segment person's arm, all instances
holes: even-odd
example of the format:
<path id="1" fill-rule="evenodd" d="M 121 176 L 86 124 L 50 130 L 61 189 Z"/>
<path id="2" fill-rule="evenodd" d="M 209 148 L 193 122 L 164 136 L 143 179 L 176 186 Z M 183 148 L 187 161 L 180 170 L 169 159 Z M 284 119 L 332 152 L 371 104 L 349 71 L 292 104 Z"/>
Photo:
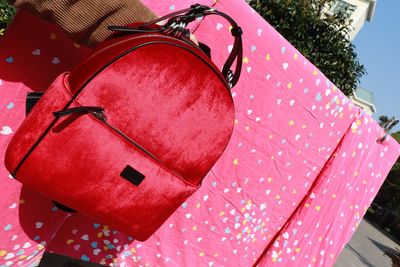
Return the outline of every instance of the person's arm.
<path id="1" fill-rule="evenodd" d="M 146 22 L 157 18 L 140 0 L 8 0 L 9 3 L 19 8 L 24 9 L 49 21 L 57 24 L 63 28 L 74 41 L 87 46 L 93 47 L 108 37 L 112 32 L 106 28 L 110 25 L 125 25 L 137 22 Z"/>

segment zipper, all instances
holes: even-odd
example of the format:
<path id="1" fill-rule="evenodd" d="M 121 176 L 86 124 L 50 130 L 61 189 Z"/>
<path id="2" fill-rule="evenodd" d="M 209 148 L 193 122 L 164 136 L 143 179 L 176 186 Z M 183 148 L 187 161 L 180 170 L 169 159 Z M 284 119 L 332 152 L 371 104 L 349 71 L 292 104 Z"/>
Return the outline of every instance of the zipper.
<path id="1" fill-rule="evenodd" d="M 54 117 L 58 118 L 61 117 L 71 115 L 76 113 L 83 114 L 91 114 L 121 136 L 140 150 L 161 164 L 165 166 L 159 159 L 146 149 L 130 138 L 118 129 L 114 127 L 107 122 L 107 118 L 104 111 L 104 108 L 95 106 L 79 106 L 81 107 L 76 107 L 53 112 Z"/>
<path id="2" fill-rule="evenodd" d="M 71 99 L 66 105 L 63 109 L 68 109 L 72 102 L 78 97 L 81 92 L 91 80 L 110 65 L 127 54 L 139 48 L 147 45 L 163 43 L 179 47 L 191 53 L 197 57 L 207 65 L 220 79 L 225 85 L 226 90 L 227 90 L 231 100 L 233 103 L 233 98 L 230 89 L 220 71 L 212 64 L 210 64 L 188 48 L 186 48 L 178 44 L 173 43 L 158 41 L 152 41 L 143 43 L 127 50 L 115 57 L 107 63 L 97 71 L 89 78 L 84 83 L 71 98 Z M 27 153 L 26 153 L 12 173 L 12 176 L 16 177 L 18 171 L 25 161 L 29 156 L 32 152 L 43 139 L 54 125 L 55 125 L 59 118 L 60 117 L 55 118 L 41 135 L 38 140 L 34 143 Z M 144 38 L 147 36 L 142 36 L 138 37 L 134 37 L 130 39 L 121 41 L 113 44 L 105 48 L 103 48 L 91 55 L 89 58 L 99 54 L 103 51 L 109 48 L 134 39 L 139 38 Z M 164 165 L 163 166 L 167 168 L 162 162 L 151 154 L 143 151 L 144 153 L 148 154 L 158 162 Z M 168 39 L 172 39 L 176 40 L 178 39 L 166 36 L 159 36 Z M 130 143 L 134 144 L 130 138 L 126 136 L 126 138 Z M 178 174 L 171 170 L 174 174 L 178 175 L 183 179 L 181 175 Z M 123 132 L 119 133 L 125 138 Z M 113 128 L 110 124 L 109 128 Z M 97 116 L 98 119 L 103 120 Z M 116 129 L 114 130 L 120 131 Z M 139 147 L 141 146 L 137 144 Z M 194 45 L 191 46 L 194 47 Z"/>
<path id="3" fill-rule="evenodd" d="M 170 168 L 162 161 L 157 157 L 145 148 L 132 139 L 120 130 L 117 128 L 108 123 L 104 112 L 99 113 L 97 112 L 90 112 L 93 116 L 113 131 L 119 135 L 123 138 L 128 142 L 134 146 L 139 150 L 154 160 L 170 172 L 175 175 L 179 177 L 180 177 L 181 180 L 187 182 L 185 183 L 189 183 L 183 177 L 181 174 Z"/>

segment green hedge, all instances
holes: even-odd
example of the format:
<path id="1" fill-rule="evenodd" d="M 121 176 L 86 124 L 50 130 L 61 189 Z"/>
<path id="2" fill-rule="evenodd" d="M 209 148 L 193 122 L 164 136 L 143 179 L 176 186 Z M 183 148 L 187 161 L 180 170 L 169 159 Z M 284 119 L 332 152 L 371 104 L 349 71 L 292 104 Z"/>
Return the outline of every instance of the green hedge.
<path id="1" fill-rule="evenodd" d="M 16 11 L 14 7 L 7 4 L 8 3 L 4 0 L 0 0 L 0 35 L 3 35 L 5 30 L 10 22 L 14 16 Z"/>

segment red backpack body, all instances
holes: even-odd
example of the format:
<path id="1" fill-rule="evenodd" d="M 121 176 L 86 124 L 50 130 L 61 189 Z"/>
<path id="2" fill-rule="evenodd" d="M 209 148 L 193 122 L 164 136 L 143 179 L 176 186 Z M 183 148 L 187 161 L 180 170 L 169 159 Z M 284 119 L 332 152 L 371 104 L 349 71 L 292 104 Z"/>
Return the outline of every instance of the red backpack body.
<path id="1" fill-rule="evenodd" d="M 110 226 L 139 240 L 145 240 L 160 227 L 165 220 L 201 185 L 202 180 L 222 154 L 229 141 L 234 126 L 234 107 L 228 82 L 237 82 L 239 72 L 222 74 L 206 54 L 185 37 L 171 31 L 171 26 L 176 20 L 176 13 L 166 25 L 157 28 L 153 22 L 140 27 L 129 28 L 119 27 L 123 34 L 104 43 L 70 73 L 64 73 L 54 81 L 14 135 L 7 149 L 5 164 L 13 176 L 23 184 L 45 196 Z M 185 17 L 207 15 L 207 10 L 217 11 L 201 6 L 192 6 L 178 21 Z M 242 57 L 236 48 L 236 54 L 231 54 L 231 66 L 235 58 Z"/>

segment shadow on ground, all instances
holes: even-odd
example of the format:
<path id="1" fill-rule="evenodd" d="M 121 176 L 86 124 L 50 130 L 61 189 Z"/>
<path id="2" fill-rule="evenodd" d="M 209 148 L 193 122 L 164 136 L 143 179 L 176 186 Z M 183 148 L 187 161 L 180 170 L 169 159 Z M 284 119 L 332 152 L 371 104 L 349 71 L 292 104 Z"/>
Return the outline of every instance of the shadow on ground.
<path id="1" fill-rule="evenodd" d="M 349 244 L 347 244 L 346 247 L 347 248 L 359 258 L 359 260 L 365 264 L 365 266 L 372 267 L 377 267 L 367 259 L 355 249 Z"/>
<path id="2" fill-rule="evenodd" d="M 388 247 L 376 241 L 369 238 L 368 238 L 376 247 L 382 251 L 384 255 L 386 255 L 391 258 L 393 267 L 400 267 L 400 252 L 399 250 Z"/>

